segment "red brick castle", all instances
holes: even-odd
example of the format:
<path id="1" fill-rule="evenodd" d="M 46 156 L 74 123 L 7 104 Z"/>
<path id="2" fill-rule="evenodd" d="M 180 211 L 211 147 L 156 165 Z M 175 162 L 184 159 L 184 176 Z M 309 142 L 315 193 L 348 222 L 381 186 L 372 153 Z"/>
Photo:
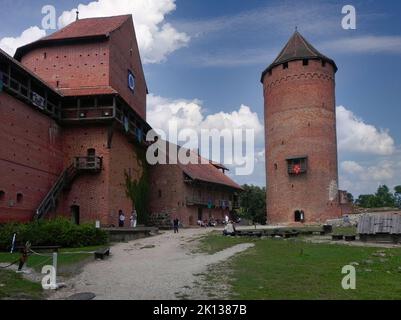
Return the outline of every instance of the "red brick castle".
<path id="1" fill-rule="evenodd" d="M 146 134 L 151 128 L 146 121 L 146 97 L 148 93 L 131 15 L 103 18 L 81 19 L 47 37 L 18 49 L 14 59 L 0 49 L 0 132 L 2 139 L 0 146 L 0 223 L 11 221 L 29 221 L 35 218 L 47 218 L 57 215 L 71 217 L 76 223 L 99 220 L 103 226 L 117 225 L 119 209 L 129 215 L 134 204 L 126 195 L 126 175 L 137 181 L 142 177 L 146 164 L 143 155 L 147 147 Z M 214 166 L 203 167 L 209 174 L 191 176 L 194 170 L 181 170 L 176 180 L 168 181 L 163 177 L 169 176 L 170 167 L 161 166 L 150 170 L 160 172 L 150 175 L 153 179 L 148 183 L 157 189 L 150 189 L 152 202 L 148 204 L 150 210 L 174 212 L 185 224 L 195 224 L 204 207 L 210 207 L 203 202 L 192 203 L 190 199 L 171 194 L 172 190 L 179 191 L 187 176 L 211 189 L 222 185 L 226 193 L 220 198 L 228 201 L 231 193 L 240 188 Z M 220 201 L 216 201 L 212 207 L 227 207 Z M 221 219 L 226 211 L 220 210 Z M 176 187 L 170 183 L 177 183 Z"/>
<path id="2" fill-rule="evenodd" d="M 261 80 L 263 84 L 265 104 L 266 171 L 267 175 L 267 219 L 269 224 L 290 223 L 313 223 L 324 222 L 328 219 L 337 217 L 341 215 L 340 201 L 338 190 L 338 177 L 335 98 L 335 75 L 337 67 L 334 61 L 322 54 L 303 38 L 297 30 L 291 38 L 274 62 L 263 72 Z"/>

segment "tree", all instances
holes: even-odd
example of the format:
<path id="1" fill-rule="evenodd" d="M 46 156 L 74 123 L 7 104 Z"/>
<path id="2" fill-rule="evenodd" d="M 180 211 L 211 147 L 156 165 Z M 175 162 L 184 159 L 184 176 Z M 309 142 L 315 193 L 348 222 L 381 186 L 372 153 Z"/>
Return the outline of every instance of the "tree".
<path id="1" fill-rule="evenodd" d="M 381 186 L 380 185 L 375 195 L 377 200 L 378 207 L 394 207 L 396 206 L 395 202 L 395 198 L 393 194 L 391 192 L 389 188 L 385 185 Z"/>
<path id="2" fill-rule="evenodd" d="M 254 223 L 266 224 L 266 188 L 264 187 L 262 188 L 257 186 L 249 185 L 242 186 L 244 190 L 240 196 L 240 209 L 238 213 L 240 217 L 251 220 Z"/>
<path id="3" fill-rule="evenodd" d="M 360 195 L 356 201 L 356 204 L 361 207 L 364 208 L 374 208 L 378 207 L 375 195 Z"/>
<path id="4" fill-rule="evenodd" d="M 348 191 L 347 196 L 347 198 L 350 203 L 354 203 L 354 196 L 350 193 Z"/>
<path id="5" fill-rule="evenodd" d="M 357 205 L 364 208 L 368 208 L 395 207 L 397 204 L 397 190 L 401 192 L 401 186 L 394 191 L 396 191 L 395 196 L 386 185 L 380 186 L 375 194 L 361 195 L 359 197 L 356 201 Z"/>
<path id="6" fill-rule="evenodd" d="M 397 207 L 401 209 L 401 185 L 394 187 L 395 195 L 395 200 Z"/>

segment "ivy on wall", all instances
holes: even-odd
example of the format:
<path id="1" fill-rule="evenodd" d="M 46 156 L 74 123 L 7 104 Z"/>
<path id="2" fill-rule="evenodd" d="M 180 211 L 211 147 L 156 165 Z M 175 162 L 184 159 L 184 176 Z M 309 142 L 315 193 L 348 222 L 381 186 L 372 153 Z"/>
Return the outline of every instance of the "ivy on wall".
<path id="1" fill-rule="evenodd" d="M 149 202 L 149 193 L 150 191 L 148 165 L 146 159 L 146 152 L 138 147 L 135 147 L 135 151 L 139 162 L 142 168 L 142 177 L 138 180 L 132 178 L 131 174 L 125 171 L 125 182 L 126 194 L 129 199 L 131 199 L 133 206 L 136 209 L 138 217 L 138 223 L 147 225 L 149 221 L 149 210 L 148 206 Z"/>

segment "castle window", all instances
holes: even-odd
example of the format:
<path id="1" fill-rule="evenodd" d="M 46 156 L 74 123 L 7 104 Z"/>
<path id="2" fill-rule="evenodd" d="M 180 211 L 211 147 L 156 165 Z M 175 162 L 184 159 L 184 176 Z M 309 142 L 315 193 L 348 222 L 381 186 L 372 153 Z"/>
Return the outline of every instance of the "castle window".
<path id="1" fill-rule="evenodd" d="M 308 59 L 304 59 L 303 62 L 303 66 L 308 66 L 309 64 L 309 60 Z"/>
<path id="2" fill-rule="evenodd" d="M 294 212 L 294 221 L 297 222 L 303 222 L 301 223 L 305 222 L 305 216 L 304 211 L 300 210 L 298 210 Z"/>
<path id="3" fill-rule="evenodd" d="M 322 61 L 322 67 L 325 67 L 326 65 L 326 61 Z"/>
<path id="4" fill-rule="evenodd" d="M 4 201 L 5 197 L 5 192 L 2 190 L 0 190 L 0 201 Z"/>
<path id="5" fill-rule="evenodd" d="M 276 164 L 274 164 L 274 169 L 277 170 L 278 170 L 278 165 Z"/>
<path id="6" fill-rule="evenodd" d="M 20 204 L 23 202 L 23 194 L 21 193 L 17 193 L 17 203 Z"/>
<path id="7" fill-rule="evenodd" d="M 288 62 L 287 62 L 283 64 L 283 69 L 288 69 L 289 67 Z"/>
<path id="8" fill-rule="evenodd" d="M 162 198 L 162 191 L 160 190 L 158 190 L 158 197 L 161 198 Z"/>
<path id="9" fill-rule="evenodd" d="M 307 171 L 307 157 L 305 156 L 303 157 L 298 157 L 288 158 L 287 160 L 288 170 L 288 174 L 290 175 L 297 176 L 303 174 L 305 174 Z"/>

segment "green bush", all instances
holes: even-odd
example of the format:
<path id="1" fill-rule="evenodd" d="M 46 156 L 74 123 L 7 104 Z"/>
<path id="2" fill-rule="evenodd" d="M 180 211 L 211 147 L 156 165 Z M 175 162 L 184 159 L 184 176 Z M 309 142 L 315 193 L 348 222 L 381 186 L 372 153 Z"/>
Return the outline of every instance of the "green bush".
<path id="1" fill-rule="evenodd" d="M 58 218 L 53 220 L 40 221 L 27 224 L 10 223 L 0 226 L 0 250 L 9 250 L 14 233 L 17 234 L 16 239 L 17 245 L 22 245 L 28 241 L 34 246 L 48 246 L 75 247 L 93 246 L 105 244 L 108 242 L 107 232 L 96 228 L 91 224 L 76 225 L 64 218 Z"/>

